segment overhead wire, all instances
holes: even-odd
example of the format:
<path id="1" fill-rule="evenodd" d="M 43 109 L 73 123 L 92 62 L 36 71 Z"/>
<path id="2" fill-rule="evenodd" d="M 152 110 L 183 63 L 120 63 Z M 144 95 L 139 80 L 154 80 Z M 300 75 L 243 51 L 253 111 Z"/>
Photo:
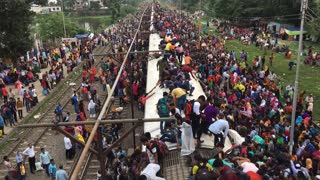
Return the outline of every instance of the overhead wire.
<path id="1" fill-rule="evenodd" d="M 228 19 L 233 19 L 231 18 L 240 19 L 251 19 L 258 18 L 265 19 L 280 18 L 286 17 L 297 16 L 301 16 L 301 14 L 288 14 L 290 15 L 286 15 L 272 16 L 253 16 L 249 17 L 251 16 L 245 17 L 231 16 L 227 16 Z"/>

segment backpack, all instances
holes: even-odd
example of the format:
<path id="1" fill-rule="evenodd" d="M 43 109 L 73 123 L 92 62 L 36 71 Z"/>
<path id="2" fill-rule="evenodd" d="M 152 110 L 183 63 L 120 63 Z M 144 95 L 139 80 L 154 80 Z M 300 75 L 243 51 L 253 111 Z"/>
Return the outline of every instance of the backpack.
<path id="1" fill-rule="evenodd" d="M 22 164 L 21 163 L 19 169 L 20 167 L 20 174 L 23 176 L 26 174 L 24 165 Z"/>
<path id="2" fill-rule="evenodd" d="M 184 112 L 185 112 L 186 120 L 190 120 L 190 116 L 194 114 L 193 109 L 194 104 L 195 100 L 190 100 L 192 101 L 187 101 L 186 106 Z"/>
<path id="3" fill-rule="evenodd" d="M 214 171 L 212 171 L 206 166 L 207 164 L 207 162 L 203 162 L 201 166 L 201 163 L 200 162 L 197 166 L 199 167 L 196 175 L 196 179 L 199 179 L 198 175 L 199 176 L 205 174 L 209 177 L 210 177 L 210 178 L 215 176 L 215 175 Z"/>
<path id="4" fill-rule="evenodd" d="M 151 142 L 148 147 L 148 148 L 152 154 L 152 152 L 151 149 L 155 147 L 156 147 L 158 153 L 158 157 L 159 155 L 162 159 L 163 158 L 167 155 L 165 154 L 168 154 L 169 150 L 167 146 L 164 142 L 157 138 L 154 138 L 153 142 L 152 140 Z"/>
<path id="5" fill-rule="evenodd" d="M 157 106 L 158 113 L 160 117 L 164 117 L 169 116 L 169 109 L 167 105 L 167 101 L 168 102 L 166 98 L 162 98 L 158 101 Z"/>
<path id="6" fill-rule="evenodd" d="M 57 106 L 55 110 L 54 111 L 55 114 L 57 114 L 60 113 L 58 114 L 62 113 L 62 107 L 61 106 Z"/>
<path id="7" fill-rule="evenodd" d="M 72 96 L 70 99 L 72 105 L 74 105 L 74 101 Z"/>
<path id="8" fill-rule="evenodd" d="M 190 91 L 190 84 L 188 80 L 184 82 L 183 87 L 184 89 L 188 91 L 189 89 Z"/>
<path id="9" fill-rule="evenodd" d="M 250 180 L 250 176 L 243 172 L 243 171 L 236 168 L 233 168 L 231 169 L 227 171 L 226 170 L 226 174 L 228 174 L 233 173 L 237 175 L 235 176 L 237 176 L 239 180 Z"/>

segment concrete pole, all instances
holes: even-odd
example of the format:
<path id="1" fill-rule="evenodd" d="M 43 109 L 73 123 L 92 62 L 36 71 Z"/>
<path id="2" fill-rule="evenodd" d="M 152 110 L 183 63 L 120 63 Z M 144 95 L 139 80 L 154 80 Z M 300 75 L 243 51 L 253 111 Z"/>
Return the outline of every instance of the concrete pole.
<path id="1" fill-rule="evenodd" d="M 107 179 L 106 174 L 105 160 L 106 158 L 103 152 L 103 145 L 102 140 L 103 142 L 103 136 L 101 131 L 101 127 L 99 126 L 97 133 L 98 133 L 98 154 L 99 152 L 98 159 L 100 164 L 101 178 L 103 179 Z"/>
<path id="2" fill-rule="evenodd" d="M 61 3 L 62 8 L 61 6 L 62 13 L 62 17 L 64 32 L 64 37 L 66 38 L 67 37 L 66 32 L 65 21 L 64 12 L 64 8 L 63 10 L 64 6 L 63 3 L 64 5 L 64 1 L 62 0 Z"/>
<path id="3" fill-rule="evenodd" d="M 182 0 L 180 0 L 180 19 L 182 19 Z"/>
<path id="4" fill-rule="evenodd" d="M 302 50 L 303 34 L 303 30 L 305 17 L 305 13 L 307 6 L 308 0 L 302 0 L 301 8 L 302 10 L 301 19 L 300 32 L 299 41 L 299 45 L 297 61 L 296 74 L 295 79 L 294 94 L 293 101 L 293 105 L 291 119 L 290 137 L 289 148 L 289 152 L 291 156 L 292 154 L 294 143 L 294 134 L 295 122 L 297 103 L 298 89 L 298 85 L 300 66 L 301 54 Z"/>

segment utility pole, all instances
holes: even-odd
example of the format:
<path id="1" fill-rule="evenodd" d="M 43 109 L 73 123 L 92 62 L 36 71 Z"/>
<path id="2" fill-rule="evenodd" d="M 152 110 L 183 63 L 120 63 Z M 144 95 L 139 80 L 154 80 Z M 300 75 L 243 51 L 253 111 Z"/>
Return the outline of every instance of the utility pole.
<path id="1" fill-rule="evenodd" d="M 66 38 L 67 37 L 66 32 L 65 22 L 64 11 L 64 0 L 61 1 L 61 4 L 62 8 L 61 6 L 62 13 L 62 17 L 64 32 L 64 37 Z"/>
<path id="2" fill-rule="evenodd" d="M 182 19 L 182 0 L 180 0 L 180 19 Z"/>
<path id="3" fill-rule="evenodd" d="M 200 0 L 199 9 L 198 17 L 199 31 L 199 46 L 201 49 L 201 23 L 200 19 L 201 11 L 202 4 L 202 0 Z"/>
<path id="4" fill-rule="evenodd" d="M 293 106 L 291 118 L 290 138 L 289 147 L 289 152 L 291 156 L 292 154 L 294 143 L 294 135 L 295 121 L 297 104 L 298 88 L 299 73 L 300 67 L 301 54 L 302 50 L 303 34 L 304 24 L 305 16 L 305 12 L 307 8 L 308 4 L 308 0 L 302 0 L 301 5 L 301 13 L 302 11 L 301 18 L 300 32 L 299 41 L 299 46 L 297 59 L 297 63 L 295 80 L 294 93 L 293 102 Z"/>

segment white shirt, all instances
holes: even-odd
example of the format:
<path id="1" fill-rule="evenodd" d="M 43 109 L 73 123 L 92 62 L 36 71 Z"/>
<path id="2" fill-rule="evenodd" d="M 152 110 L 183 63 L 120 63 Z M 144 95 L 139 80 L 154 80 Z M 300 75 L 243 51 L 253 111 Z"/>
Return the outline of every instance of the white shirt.
<path id="1" fill-rule="evenodd" d="M 195 100 L 193 107 L 193 111 L 196 115 L 200 115 L 200 103 L 196 101 Z"/>
<path id="2" fill-rule="evenodd" d="M 242 169 L 243 167 L 243 172 L 246 173 L 250 171 L 252 171 L 256 173 L 259 169 L 255 166 L 256 165 L 250 162 L 245 162 L 241 164 Z"/>
<path id="3" fill-rule="evenodd" d="M 264 78 L 265 74 L 265 72 L 264 71 L 260 71 L 259 74 L 259 78 Z"/>
<path id="4" fill-rule="evenodd" d="M 68 150 L 72 148 L 72 144 L 69 138 L 68 137 L 64 137 L 64 145 L 66 150 Z"/>
<path id="5" fill-rule="evenodd" d="M 189 83 L 190 88 L 191 87 L 194 87 L 192 80 L 190 78 Z"/>
<path id="6" fill-rule="evenodd" d="M 154 154 L 154 153 L 158 152 L 157 151 L 155 146 L 153 149 L 152 148 L 150 152 L 149 148 L 146 148 L 146 152 L 147 152 L 150 163 L 155 163 Z"/>
<path id="7" fill-rule="evenodd" d="M 216 121 L 210 125 L 208 129 L 210 129 L 208 130 L 214 134 L 220 134 L 223 130 L 224 132 L 224 136 L 225 138 L 228 134 L 229 130 L 229 125 L 228 121 L 227 121 L 223 119 L 220 119 Z"/>
<path id="8" fill-rule="evenodd" d="M 34 146 L 33 145 L 30 149 L 30 147 L 26 148 L 23 152 L 23 154 L 29 156 L 27 157 L 31 158 L 35 156 Z"/>
<path id="9" fill-rule="evenodd" d="M 175 108 L 175 113 L 181 115 L 181 112 L 179 108 Z"/>
<path id="10" fill-rule="evenodd" d="M 145 175 L 147 178 L 147 180 L 165 180 L 164 178 L 158 177 L 157 178 L 156 174 L 160 169 L 160 165 L 153 163 L 149 163 L 141 173 L 141 175 Z"/>

